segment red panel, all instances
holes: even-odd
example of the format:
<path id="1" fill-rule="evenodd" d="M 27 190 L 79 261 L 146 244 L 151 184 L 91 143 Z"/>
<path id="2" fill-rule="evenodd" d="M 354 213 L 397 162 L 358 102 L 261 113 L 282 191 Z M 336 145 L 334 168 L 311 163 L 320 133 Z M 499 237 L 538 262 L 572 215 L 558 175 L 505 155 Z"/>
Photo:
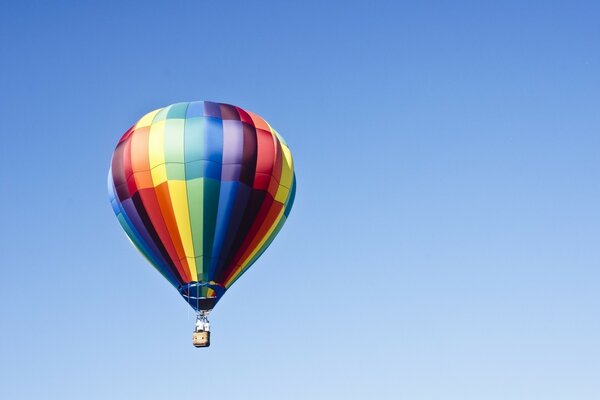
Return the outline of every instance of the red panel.
<path id="1" fill-rule="evenodd" d="M 271 177 L 269 181 L 269 185 L 268 186 L 267 191 L 271 196 L 275 197 L 278 190 L 280 186 L 280 183 L 273 177 Z"/>
<path id="2" fill-rule="evenodd" d="M 282 151 L 281 144 L 275 135 L 272 135 L 275 145 L 275 159 L 273 168 L 272 173 L 273 178 L 269 184 L 268 191 L 274 198 L 279 187 L 282 171 L 283 155 Z"/>
<path id="3" fill-rule="evenodd" d="M 270 129 L 268 125 L 264 119 L 256 114 L 253 113 L 248 111 L 247 113 L 249 114 L 253 121 L 254 126 L 257 128 L 265 130 L 270 132 Z"/>
<path id="4" fill-rule="evenodd" d="M 253 126 L 254 126 L 254 123 L 250 115 L 244 110 L 238 107 L 236 107 L 240 117 L 241 122 L 245 122 Z"/>
<path id="5" fill-rule="evenodd" d="M 119 141 L 119 143 L 120 143 L 128 139 L 129 139 L 132 134 L 134 130 L 135 125 L 134 125 L 128 129 L 123 135 Z"/>
<path id="6" fill-rule="evenodd" d="M 138 190 L 137 182 L 134 175 L 131 175 L 127 180 L 127 187 L 130 194 L 130 197 L 132 197 Z"/>
<path id="7" fill-rule="evenodd" d="M 271 179 L 272 178 L 270 174 L 261 174 L 257 173 L 254 179 L 253 188 L 257 190 L 267 190 Z"/>
<path id="8" fill-rule="evenodd" d="M 258 129 L 256 130 L 257 142 L 257 153 L 256 172 L 254 188 L 258 188 L 257 183 L 259 179 L 259 174 L 265 174 L 271 176 L 273 172 L 273 168 L 275 160 L 275 145 L 272 134 L 268 131 Z M 262 188 L 266 189 L 268 183 L 263 184 Z"/>
<path id="9" fill-rule="evenodd" d="M 132 169 L 134 173 L 141 171 L 146 171 L 150 169 L 149 156 L 148 157 L 149 145 L 148 141 L 149 139 L 149 131 L 150 127 L 141 127 L 143 128 L 136 129 L 131 138 L 131 159 Z"/>

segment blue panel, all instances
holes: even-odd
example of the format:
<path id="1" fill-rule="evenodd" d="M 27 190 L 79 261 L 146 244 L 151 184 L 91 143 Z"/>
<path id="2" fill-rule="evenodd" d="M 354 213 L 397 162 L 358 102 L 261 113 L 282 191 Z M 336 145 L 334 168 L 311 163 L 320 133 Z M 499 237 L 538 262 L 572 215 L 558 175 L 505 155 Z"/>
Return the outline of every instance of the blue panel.
<path id="1" fill-rule="evenodd" d="M 197 101 L 189 103 L 186 114 L 186 118 L 189 118 L 200 117 L 204 116 L 204 102 L 202 101 Z"/>
<path id="2" fill-rule="evenodd" d="M 186 162 L 203 160 L 202 158 L 204 143 L 203 137 L 204 133 L 204 117 L 200 117 L 196 118 L 189 118 L 185 120 L 184 143 L 184 156 Z"/>
<path id="3" fill-rule="evenodd" d="M 117 214 L 121 211 L 120 210 L 118 202 L 116 199 L 117 198 L 112 198 L 110 202 L 114 213 Z"/>
<path id="4" fill-rule="evenodd" d="M 245 210 L 250 198 L 252 190 L 248 185 L 240 182 L 221 182 L 221 190 L 222 196 L 219 203 L 218 214 L 216 226 L 215 241 L 218 236 L 220 252 L 216 253 L 213 246 L 213 258 L 209 269 L 211 278 L 219 276 L 219 268 L 226 268 L 224 264 L 230 255 L 238 249 L 231 248 L 243 218 Z M 225 203 L 222 206 L 221 202 Z"/>
<path id="5" fill-rule="evenodd" d="M 204 141 L 205 145 L 203 149 L 203 154 L 202 159 L 221 163 L 223 156 L 223 123 L 221 119 L 213 118 L 205 118 L 204 135 Z"/>
<path id="6" fill-rule="evenodd" d="M 294 173 L 292 185 L 289 196 L 285 205 L 285 209 L 284 214 L 286 218 L 288 217 L 290 213 L 295 199 L 296 189 L 296 178 L 295 173 Z"/>
<path id="7" fill-rule="evenodd" d="M 204 160 L 208 160 L 220 163 L 222 162 L 223 144 L 223 125 L 220 119 L 208 117 L 197 117 L 185 119 L 185 136 L 184 140 L 185 154 L 185 162 Z"/>
<path id="8" fill-rule="evenodd" d="M 203 161 L 205 170 L 204 171 L 205 177 L 219 181 L 221 180 L 221 176 L 222 166 L 220 163 L 216 163 L 211 161 Z"/>
<path id="9" fill-rule="evenodd" d="M 221 171 L 222 167 L 220 164 L 204 160 L 187 162 L 186 161 L 185 168 L 185 174 L 186 180 L 189 180 L 197 178 L 208 178 L 220 181 L 221 177 Z"/>
<path id="10" fill-rule="evenodd" d="M 213 279 L 215 270 L 217 266 L 222 249 L 224 240 L 229 226 L 236 197 L 240 183 L 238 182 L 221 182 L 219 199 L 213 246 L 211 258 L 211 262 L 209 268 L 209 278 Z"/>

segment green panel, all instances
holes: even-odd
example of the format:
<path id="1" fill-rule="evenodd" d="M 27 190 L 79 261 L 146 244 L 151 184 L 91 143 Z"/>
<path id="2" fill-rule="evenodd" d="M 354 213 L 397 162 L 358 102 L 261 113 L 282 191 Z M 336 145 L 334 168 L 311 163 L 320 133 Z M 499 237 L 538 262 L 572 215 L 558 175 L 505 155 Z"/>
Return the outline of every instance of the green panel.
<path id="1" fill-rule="evenodd" d="M 203 242 L 204 255 L 211 256 L 213 248 L 216 225 L 218 210 L 218 206 L 220 194 L 220 181 L 212 179 L 204 179 L 204 215 Z"/>
<path id="2" fill-rule="evenodd" d="M 198 280 L 207 280 L 214 239 L 219 197 L 220 193 L 220 182 L 212 179 L 201 178 L 197 178 L 186 181 L 192 237 L 198 275 Z"/>
<path id="3" fill-rule="evenodd" d="M 185 168 L 185 164 L 181 163 L 174 163 L 170 162 L 172 163 L 166 163 L 166 167 L 167 177 L 170 180 L 184 180 L 186 179 Z"/>
<path id="4" fill-rule="evenodd" d="M 204 147 L 204 141 L 205 125 L 204 118 L 188 118 L 185 122 L 185 137 L 186 143 L 185 154 L 185 158 L 187 162 L 202 160 L 202 156 Z"/>
<path id="5" fill-rule="evenodd" d="M 184 120 L 173 120 L 169 119 L 165 121 L 164 136 L 164 150 L 165 162 L 173 162 L 184 163 Z"/>
<path id="6" fill-rule="evenodd" d="M 168 112 L 171 106 L 170 106 L 162 109 L 157 113 L 153 120 L 153 124 L 154 123 L 165 120 L 167 118 Z"/>
<path id="7" fill-rule="evenodd" d="M 204 225 L 203 221 L 204 215 L 204 178 L 199 178 L 186 181 L 188 204 L 194 251 L 196 257 L 202 256 L 204 254 L 203 247 L 203 233 Z M 197 265 L 197 271 L 199 276 L 204 270 L 202 265 Z"/>
<path id="8" fill-rule="evenodd" d="M 185 119 L 186 114 L 189 103 L 178 103 L 169 107 L 168 116 L 167 114 L 167 119 Z"/>
<path id="9" fill-rule="evenodd" d="M 208 275 L 209 267 L 211 262 L 211 258 L 212 257 L 204 255 L 206 256 L 195 257 L 196 264 L 198 271 L 198 275 L 197 280 L 200 282 L 207 282 L 210 280 Z M 204 272 L 199 272 L 202 271 Z"/>

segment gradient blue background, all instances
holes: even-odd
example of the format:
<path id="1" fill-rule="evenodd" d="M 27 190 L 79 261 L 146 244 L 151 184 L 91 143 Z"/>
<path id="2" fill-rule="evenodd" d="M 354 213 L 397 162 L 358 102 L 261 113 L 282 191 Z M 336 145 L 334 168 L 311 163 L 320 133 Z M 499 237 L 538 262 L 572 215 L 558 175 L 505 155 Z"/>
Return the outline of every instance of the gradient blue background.
<path id="1" fill-rule="evenodd" d="M 94 5 L 77 2 L 14 2 L 4 4 L 0 16 L 1 164 L 0 399 L 173 399 L 178 398 L 487 400 L 600 399 L 600 7 L 596 1 L 484 2 L 352 2 L 165 1 L 159 2 L 104 2 Z M 145 112 L 174 102 L 204 99 L 232 103 L 261 114 L 286 137 L 296 160 L 298 191 L 292 216 L 270 249 L 228 293 L 212 314 L 213 345 L 198 351 L 191 346 L 193 315 L 174 289 L 128 243 L 109 206 L 105 184 L 111 153 L 120 135 Z"/>

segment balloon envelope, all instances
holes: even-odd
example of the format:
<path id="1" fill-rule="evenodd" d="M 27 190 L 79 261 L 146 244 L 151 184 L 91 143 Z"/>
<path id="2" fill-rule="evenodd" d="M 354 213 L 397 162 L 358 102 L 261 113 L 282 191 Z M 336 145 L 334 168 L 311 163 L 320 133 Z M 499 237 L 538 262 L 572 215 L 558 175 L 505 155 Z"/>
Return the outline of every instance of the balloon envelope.
<path id="1" fill-rule="evenodd" d="M 229 287 L 249 268 L 271 243 L 285 222 L 292 207 L 295 191 L 295 176 L 291 152 L 282 137 L 261 117 L 235 106 L 211 102 L 192 102 L 174 104 L 146 114 L 122 136 L 113 154 L 109 177 L 109 195 L 114 212 L 130 240 L 155 268 L 173 285 L 196 311 L 210 311 Z"/>

